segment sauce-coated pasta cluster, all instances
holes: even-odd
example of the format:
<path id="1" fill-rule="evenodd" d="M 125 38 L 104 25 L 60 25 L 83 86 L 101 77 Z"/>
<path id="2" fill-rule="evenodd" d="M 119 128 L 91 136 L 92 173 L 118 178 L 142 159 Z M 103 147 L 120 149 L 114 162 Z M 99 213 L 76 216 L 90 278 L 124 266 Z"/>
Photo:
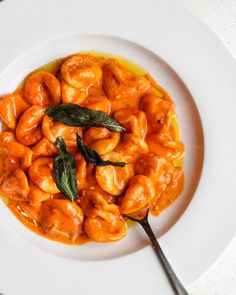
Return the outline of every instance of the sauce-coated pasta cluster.
<path id="1" fill-rule="evenodd" d="M 110 242 L 119 240 L 126 235 L 127 228 L 125 215 L 136 213 L 148 206 L 152 214 L 156 216 L 179 196 L 184 187 L 184 176 L 181 164 L 184 153 L 184 146 L 180 139 L 180 134 L 175 112 L 175 105 L 166 91 L 159 86 L 149 74 L 137 75 L 115 58 L 107 58 L 97 55 L 79 53 L 54 62 L 54 70 L 38 70 L 28 76 L 24 82 L 15 92 L 3 96 L 0 101 L 0 116 L 4 124 L 3 131 L 0 135 L 0 191 L 9 208 L 23 224 L 35 232 L 50 239 L 70 244 L 80 244 L 89 240 L 100 242 Z M 122 132 L 113 132 L 101 127 L 85 127 L 69 126 L 55 120 L 45 113 L 49 107 L 68 103 L 82 106 L 92 110 L 100 110 L 113 118 L 126 130 Z M 63 139 L 69 152 L 73 155 L 76 165 L 75 173 L 78 189 L 78 197 L 72 202 L 65 197 L 56 184 L 53 174 L 54 161 L 59 152 L 54 143 L 59 136 Z M 84 143 L 105 161 L 122 162 L 127 164 L 123 167 L 110 165 L 100 166 L 87 162 L 76 141 L 77 134 L 83 139 Z"/>

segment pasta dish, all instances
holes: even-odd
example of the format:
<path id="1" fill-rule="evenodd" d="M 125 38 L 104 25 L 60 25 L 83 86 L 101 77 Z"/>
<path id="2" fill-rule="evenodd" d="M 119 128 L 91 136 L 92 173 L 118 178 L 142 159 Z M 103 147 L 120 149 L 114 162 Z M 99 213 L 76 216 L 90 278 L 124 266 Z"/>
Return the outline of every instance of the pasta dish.
<path id="1" fill-rule="evenodd" d="M 88 241 L 103 242 L 115 242 L 125 237 L 127 230 L 127 216 L 136 215 L 149 208 L 151 214 L 157 216 L 178 198 L 184 187 L 184 173 L 182 167 L 182 161 L 184 154 L 184 146 L 181 140 L 179 124 L 175 112 L 175 105 L 168 93 L 157 83 L 151 75 L 121 58 L 89 53 L 78 53 L 58 60 L 31 73 L 13 93 L 3 95 L 0 101 L 0 114 L 3 124 L 0 140 L 0 193 L 7 206 L 26 227 L 38 234 L 52 240 L 73 245 L 83 244 Z"/>

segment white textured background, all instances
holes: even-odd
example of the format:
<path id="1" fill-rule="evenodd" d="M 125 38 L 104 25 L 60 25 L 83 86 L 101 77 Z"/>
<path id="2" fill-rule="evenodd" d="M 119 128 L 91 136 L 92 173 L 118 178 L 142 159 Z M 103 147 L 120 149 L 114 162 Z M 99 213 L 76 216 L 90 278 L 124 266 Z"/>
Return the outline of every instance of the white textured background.
<path id="1" fill-rule="evenodd" d="M 236 60 L 236 0 L 176 0 L 186 8 L 191 11 L 212 28 L 229 49 Z M 236 238 L 235 238 L 223 255 L 201 278 L 188 289 L 190 294 L 191 295 L 236 295 Z"/>

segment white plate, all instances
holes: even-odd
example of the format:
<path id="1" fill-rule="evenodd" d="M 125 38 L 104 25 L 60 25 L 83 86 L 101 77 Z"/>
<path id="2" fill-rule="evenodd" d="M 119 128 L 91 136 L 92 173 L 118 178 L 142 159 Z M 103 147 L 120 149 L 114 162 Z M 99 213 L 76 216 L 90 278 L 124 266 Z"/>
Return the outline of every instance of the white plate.
<path id="1" fill-rule="evenodd" d="M 187 151 L 185 164 L 186 178 L 186 188 L 180 199 L 157 220 L 161 245 L 178 275 L 186 285 L 191 284 L 216 260 L 233 237 L 235 232 L 236 218 L 234 213 L 236 202 L 233 194 L 236 188 L 233 173 L 236 162 L 234 156 L 236 143 L 233 137 L 235 122 L 234 116 L 236 84 L 236 71 L 235 62 L 226 49 L 211 31 L 197 19 L 174 3 L 167 1 L 144 1 L 138 5 L 137 1 L 98 1 L 91 4 L 79 1 L 42 1 L 17 0 L 0 3 L 0 54 L 2 58 L 0 62 L 0 94 L 12 89 L 20 78 L 33 68 L 58 57 L 80 50 L 95 49 L 120 55 L 128 58 L 139 64 L 154 75 L 157 80 L 167 89 L 175 100 Z M 0 208 L 0 246 L 1 276 L 0 293 L 13 295 L 24 294 L 92 294 L 121 294 L 151 292 L 162 294 L 172 294 L 155 255 L 147 245 L 144 235 L 138 228 L 131 229 L 126 239 L 116 244 L 102 245 L 92 244 L 78 248 L 65 246 L 45 240 L 31 233 L 18 223 L 1 203 Z M 204 134 L 204 168 L 200 183 L 192 201 L 180 219 L 178 219 L 192 198 L 201 170 L 203 151 L 203 139 L 200 120 L 193 98 L 201 115 Z"/>

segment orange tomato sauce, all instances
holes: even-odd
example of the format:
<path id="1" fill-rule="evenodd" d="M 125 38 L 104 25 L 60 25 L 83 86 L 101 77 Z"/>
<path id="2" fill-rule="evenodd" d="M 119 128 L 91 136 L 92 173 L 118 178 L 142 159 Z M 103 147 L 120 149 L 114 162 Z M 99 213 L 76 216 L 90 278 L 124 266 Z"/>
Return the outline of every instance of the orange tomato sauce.
<path id="1" fill-rule="evenodd" d="M 97 242 L 113 242 L 124 238 L 128 229 L 124 215 L 138 213 L 148 206 L 152 215 L 157 216 L 178 198 L 184 187 L 184 173 L 182 167 L 182 162 L 184 155 L 184 146 L 181 140 L 180 130 L 175 111 L 175 105 L 168 93 L 144 70 L 133 63 L 122 58 L 95 52 L 84 52 L 72 55 L 53 62 L 34 71 L 25 79 L 13 93 L 3 95 L 0 101 L 0 116 L 3 122 L 3 130 L 0 136 L 0 193 L 5 203 L 22 224 L 34 232 L 49 239 L 72 245 L 79 245 L 91 240 Z M 119 134 L 97 127 L 84 128 L 67 126 L 52 119 L 45 114 L 47 107 L 62 103 L 73 103 L 95 110 L 103 111 L 114 118 L 126 131 Z M 76 160 L 76 176 L 79 194 L 75 202 L 70 202 L 58 189 L 52 174 L 54 159 L 58 153 L 55 143 L 56 136 L 61 136 L 65 141 L 68 149 Z M 98 153 L 103 160 L 127 163 L 125 167 L 105 166 L 96 166 L 86 161 L 76 144 L 76 133 L 80 134 L 87 145 Z"/>

